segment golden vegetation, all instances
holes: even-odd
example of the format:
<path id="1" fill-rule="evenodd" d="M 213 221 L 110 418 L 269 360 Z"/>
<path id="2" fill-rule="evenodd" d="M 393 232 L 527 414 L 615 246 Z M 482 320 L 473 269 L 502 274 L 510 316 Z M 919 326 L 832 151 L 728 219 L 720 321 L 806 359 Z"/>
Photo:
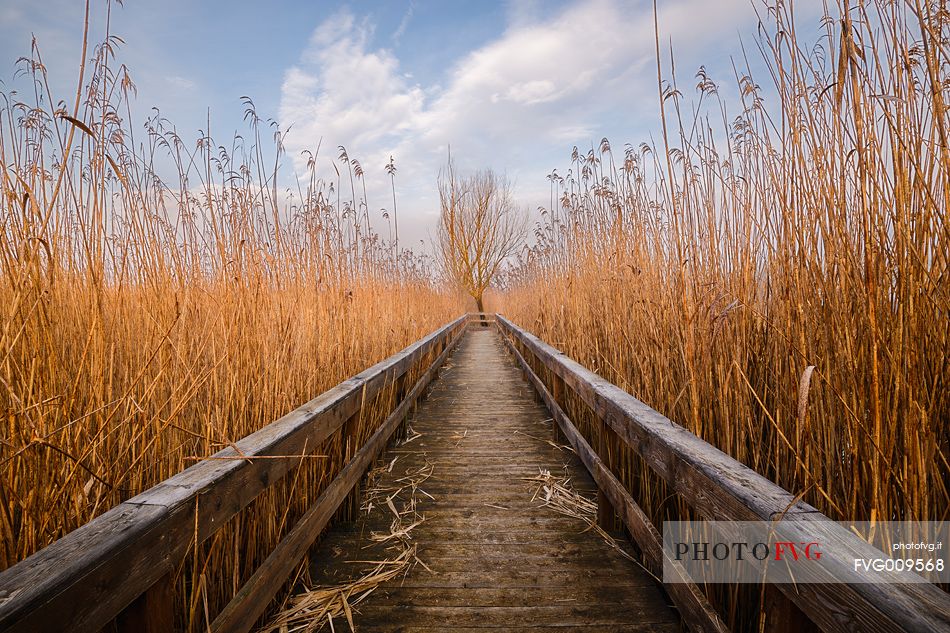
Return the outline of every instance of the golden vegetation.
<path id="1" fill-rule="evenodd" d="M 941 3 L 867 1 L 843 2 L 820 22 L 823 36 L 810 50 L 798 36 L 790 2 L 768 6 L 759 43 L 771 80 L 768 108 L 761 88 L 750 75 L 737 73 L 742 109 L 730 113 L 703 67 L 697 74 L 695 101 L 687 103 L 675 78 L 664 82 L 658 68 L 658 95 L 663 115 L 658 145 L 626 146 L 619 156 L 606 139 L 585 154 L 575 148 L 566 174 L 551 173 L 552 203 L 537 231 L 537 243 L 508 280 L 509 291 L 492 302 L 515 321 L 836 520 L 950 520 L 950 326 L 950 120 L 947 109 L 950 63 L 950 15 Z M 690 510 L 577 399 L 569 399 L 566 409 L 658 527 L 664 519 L 691 518 Z M 728 625 L 738 632 L 763 630 L 762 588 L 710 586 L 705 590 Z"/>
<path id="2" fill-rule="evenodd" d="M 437 291 L 426 278 L 427 261 L 397 250 L 370 230 L 367 203 L 358 193 L 363 168 L 341 148 L 336 183 L 318 181 L 313 158 L 296 191 L 278 190 L 282 133 L 260 118 L 247 100 L 248 133 L 221 147 L 208 136 L 184 141 L 156 113 L 141 135 L 128 108 L 133 85 L 124 67 L 114 65 L 114 37 L 95 50 L 74 104 L 54 109 L 39 51 L 19 62 L 35 92 L 26 96 L 9 92 L 0 114 L 0 161 L 3 165 L 0 224 L 0 409 L 5 414 L 0 439 L 0 569 L 11 565 L 120 502 L 226 446 L 447 322 L 460 311 L 455 297 Z M 309 459 L 286 484 L 268 491 L 185 563 L 178 579 L 180 609 L 190 629 L 201 629 L 299 515 L 316 493 L 351 450 L 336 436 L 322 449 L 329 459 Z"/>
<path id="3" fill-rule="evenodd" d="M 705 69 L 697 73 L 697 99 L 687 108 L 676 80 L 657 79 L 662 118 L 661 145 L 626 146 L 621 157 L 606 140 L 585 154 L 575 149 L 566 175 L 550 174 L 553 202 L 537 233 L 538 241 L 510 276 L 497 304 L 517 322 L 835 519 L 950 519 L 950 366 L 950 117 L 947 112 L 950 16 L 939 2 L 861 0 L 822 20 L 824 35 L 812 50 L 799 39 L 789 5 L 770 6 L 762 17 L 772 31 L 759 39 L 777 102 L 766 109 L 762 88 L 747 74 L 737 74 L 742 108 L 730 115 Z M 446 322 L 459 311 L 459 301 L 430 285 L 428 261 L 403 252 L 371 231 L 360 163 L 339 148 L 337 182 L 318 181 L 312 156 L 296 190 L 278 189 L 282 133 L 247 101 L 248 134 L 220 147 L 208 135 L 187 143 L 156 114 L 140 135 L 130 123 L 133 82 L 114 60 L 115 38 L 108 38 L 84 68 L 74 102 L 54 106 L 39 51 L 19 63 L 32 82 L 29 96 L 7 93 L 0 114 L 0 404 L 5 420 L 0 437 L 0 569 L 13 564 L 121 501 L 266 424 L 274 418 Z M 307 504 L 300 490 L 319 490 L 351 450 L 338 436 L 285 483 L 266 492 L 227 528 L 190 555 L 178 578 L 180 612 L 190 630 L 202 629 Z M 657 523 L 680 510 L 630 452 L 608 458 Z M 464 194 L 511 211 L 507 185 L 485 172 L 464 183 L 451 173 L 441 182 L 443 208 L 460 208 Z M 476 301 L 518 240 L 517 226 L 500 223 L 501 257 L 476 257 L 465 273 Z M 451 220 L 442 233 L 461 235 Z"/>
<path id="4" fill-rule="evenodd" d="M 553 206 L 538 229 L 538 243 L 509 282 L 512 290 L 498 300 L 513 319 L 718 447 L 835 518 L 846 520 L 950 519 L 950 389 L 950 309 L 950 159 L 947 79 L 950 60 L 950 16 L 941 4 L 866 1 L 842 5 L 822 22 L 823 37 L 812 50 L 798 38 L 790 4 L 780 3 L 762 14 L 771 30 L 759 40 L 777 101 L 766 109 L 760 87 L 751 76 L 738 74 L 742 111 L 729 113 L 703 68 L 697 75 L 695 102 L 687 105 L 675 80 L 657 82 L 664 122 L 659 145 L 627 146 L 620 157 L 606 140 L 585 155 L 575 149 L 566 175 L 551 173 Z M 642 502 L 659 520 L 671 507 L 665 491 L 639 475 L 639 465 L 627 455 L 626 480 L 639 487 Z"/>

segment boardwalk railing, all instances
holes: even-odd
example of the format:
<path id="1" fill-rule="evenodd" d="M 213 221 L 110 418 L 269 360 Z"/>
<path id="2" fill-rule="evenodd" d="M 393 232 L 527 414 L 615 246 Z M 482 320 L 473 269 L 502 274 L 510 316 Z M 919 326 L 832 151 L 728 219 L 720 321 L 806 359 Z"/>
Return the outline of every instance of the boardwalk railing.
<path id="1" fill-rule="evenodd" d="M 189 550 L 212 536 L 234 516 L 298 464 L 300 455 L 312 452 L 386 388 L 395 389 L 395 408 L 336 476 L 210 626 L 211 631 L 246 631 L 250 629 L 310 546 L 364 474 L 460 338 L 469 318 L 464 315 L 396 354 L 349 379 L 228 448 L 124 502 L 0 574 L 0 632 L 98 631 L 115 619 L 120 630 L 148 633 L 173 629 L 172 578 Z M 413 384 L 408 384 L 410 377 L 420 376 Z"/>
<path id="2" fill-rule="evenodd" d="M 819 521 L 822 546 L 853 553 L 855 559 L 880 557 L 877 550 L 790 493 L 686 430 L 639 400 L 498 314 L 495 320 L 509 348 L 547 406 L 560 429 L 590 471 L 601 491 L 643 552 L 648 565 L 657 572 L 663 568 L 659 532 L 616 477 L 586 441 L 560 406 L 568 392 L 580 398 L 599 420 L 642 459 L 689 506 L 707 519 L 729 521 L 769 521 L 781 517 L 786 523 L 786 534 L 793 535 L 796 524 L 808 528 L 811 541 Z M 825 631 L 925 632 L 950 630 L 950 596 L 933 584 L 876 584 L 856 570 L 840 569 L 828 570 L 828 583 L 769 586 L 780 590 L 789 602 Z M 722 625 L 694 584 L 671 584 L 665 586 L 687 621 L 699 630 L 721 630 Z M 801 630 L 794 621 L 784 623 L 788 630 Z"/>

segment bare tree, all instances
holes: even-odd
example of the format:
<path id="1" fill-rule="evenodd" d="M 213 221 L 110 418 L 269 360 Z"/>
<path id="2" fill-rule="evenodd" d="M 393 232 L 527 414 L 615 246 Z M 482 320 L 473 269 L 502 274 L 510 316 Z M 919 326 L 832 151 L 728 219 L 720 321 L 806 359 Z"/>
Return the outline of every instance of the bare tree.
<path id="1" fill-rule="evenodd" d="M 513 206 L 510 182 L 489 169 L 478 171 L 465 178 L 459 176 L 450 157 L 438 180 L 441 207 L 438 243 L 442 264 L 446 273 L 475 300 L 479 312 L 484 312 L 483 297 L 484 293 L 498 273 L 505 259 L 517 252 L 525 237 L 525 218 Z"/>

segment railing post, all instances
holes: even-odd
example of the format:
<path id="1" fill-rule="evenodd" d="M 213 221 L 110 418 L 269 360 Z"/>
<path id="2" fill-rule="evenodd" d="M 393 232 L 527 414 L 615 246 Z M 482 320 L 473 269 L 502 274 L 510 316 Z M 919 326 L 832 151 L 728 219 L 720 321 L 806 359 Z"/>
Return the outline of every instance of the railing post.
<path id="1" fill-rule="evenodd" d="M 358 440 L 360 422 L 362 411 L 362 407 L 346 420 L 341 429 L 341 444 L 343 449 L 344 461 L 341 468 L 346 466 L 358 451 L 361 444 Z M 353 520 L 360 515 L 361 481 L 357 480 L 339 510 L 342 519 L 347 521 Z"/>
<path id="2" fill-rule="evenodd" d="M 617 514 L 609 499 L 602 489 L 598 488 L 597 499 L 597 522 L 598 526 L 607 532 L 612 532 L 616 530 Z"/>
<path id="3" fill-rule="evenodd" d="M 554 371 L 550 372 L 551 378 L 551 394 L 554 400 L 562 409 L 567 410 L 564 400 L 564 385 L 563 381 Z M 557 444 L 562 445 L 567 443 L 567 439 L 556 420 L 552 420 L 553 426 L 553 441 Z"/>
<path id="4" fill-rule="evenodd" d="M 406 384 L 409 368 L 407 371 L 395 379 L 393 385 L 393 408 L 397 408 L 404 398 L 406 390 Z M 407 412 L 406 418 L 402 421 L 394 432 L 394 437 L 397 442 L 405 439 L 406 433 L 406 422 L 411 412 Z"/>
<path id="5" fill-rule="evenodd" d="M 599 426 L 596 438 L 597 452 L 603 463 L 609 470 L 613 471 L 620 445 L 620 439 L 616 432 L 603 420 L 596 420 Z M 600 487 L 598 493 L 598 525 L 607 532 L 612 532 L 619 529 L 619 517 L 615 509 Z"/>
<path id="6" fill-rule="evenodd" d="M 163 576 L 147 590 L 126 607 L 116 618 L 115 625 L 117 633 L 161 633 L 174 630 L 174 579 L 171 571 Z"/>
<path id="7" fill-rule="evenodd" d="M 782 592 L 781 585 L 775 584 L 764 584 L 763 589 L 763 603 L 761 612 L 762 618 L 759 629 L 764 633 L 816 633 L 821 630 Z"/>

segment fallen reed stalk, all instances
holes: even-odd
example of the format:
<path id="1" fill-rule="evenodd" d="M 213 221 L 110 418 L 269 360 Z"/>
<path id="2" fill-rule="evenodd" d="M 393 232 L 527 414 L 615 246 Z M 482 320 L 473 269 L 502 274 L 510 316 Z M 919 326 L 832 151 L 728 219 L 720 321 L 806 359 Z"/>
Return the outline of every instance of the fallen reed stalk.
<path id="1" fill-rule="evenodd" d="M 639 564 L 613 537 L 597 524 L 597 502 L 586 497 L 577 492 L 571 487 L 569 478 L 556 478 L 547 469 L 540 469 L 539 475 L 523 480 L 535 483 L 531 501 L 540 500 L 543 506 L 563 515 L 578 519 L 588 526 L 584 531 L 591 530 L 595 531 L 604 541 L 625 558 Z"/>
<path id="2" fill-rule="evenodd" d="M 381 462 L 367 473 L 366 484 L 361 507 L 364 516 L 377 512 L 389 512 L 393 517 L 389 532 L 382 533 L 372 532 L 369 536 L 370 543 L 362 549 L 383 545 L 391 555 L 383 560 L 347 559 L 346 563 L 372 566 L 368 571 L 354 579 L 327 586 L 313 586 L 293 595 L 273 618 L 259 633 L 317 631 L 327 626 L 335 630 L 334 618 L 345 618 L 351 631 L 355 633 L 356 627 L 353 618 L 353 608 L 368 597 L 379 585 L 407 575 L 416 564 L 432 572 L 417 556 L 417 546 L 413 541 L 412 530 L 424 522 L 426 517 L 417 512 L 416 493 L 426 494 L 420 487 L 432 474 L 434 466 L 428 462 L 419 468 L 407 470 L 405 476 L 391 480 L 396 485 L 382 485 L 382 474 L 390 473 L 398 460 L 398 456 L 387 462 Z M 404 491 L 409 493 L 398 510 L 395 502 Z"/>

